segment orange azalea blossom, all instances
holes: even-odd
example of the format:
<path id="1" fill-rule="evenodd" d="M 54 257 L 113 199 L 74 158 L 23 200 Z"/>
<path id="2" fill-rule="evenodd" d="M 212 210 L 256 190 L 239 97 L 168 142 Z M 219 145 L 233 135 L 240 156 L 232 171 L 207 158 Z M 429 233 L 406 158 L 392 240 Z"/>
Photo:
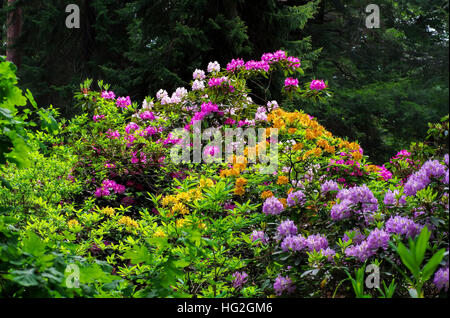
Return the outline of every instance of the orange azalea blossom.
<path id="1" fill-rule="evenodd" d="M 279 176 L 277 182 L 278 185 L 283 185 L 288 183 L 289 182 L 289 178 L 285 176 Z"/>
<path id="2" fill-rule="evenodd" d="M 272 191 L 268 190 L 264 191 L 263 191 L 261 195 L 262 200 L 263 199 L 266 199 L 273 196 L 273 195 Z"/>
<path id="3" fill-rule="evenodd" d="M 293 148 L 293 151 L 298 151 L 302 149 L 303 149 L 304 145 L 301 143 L 297 143 L 293 146 L 292 150 Z"/>
<path id="4" fill-rule="evenodd" d="M 240 188 L 247 184 L 249 182 L 244 178 L 238 178 L 236 181 L 236 188 Z"/>
<path id="5" fill-rule="evenodd" d="M 352 158 L 357 161 L 360 161 L 363 157 L 363 156 L 359 151 L 356 151 L 352 152 Z"/>
<path id="6" fill-rule="evenodd" d="M 297 130 L 297 128 L 289 128 L 288 131 L 289 134 L 294 134 Z"/>
<path id="7" fill-rule="evenodd" d="M 283 207 L 286 208 L 287 204 L 287 199 L 285 198 L 279 198 L 278 200 L 279 200 L 281 204 L 282 202 Z"/>
<path id="8" fill-rule="evenodd" d="M 245 189 L 241 187 L 238 187 L 234 189 L 234 194 L 237 195 L 241 196 L 245 194 Z"/>

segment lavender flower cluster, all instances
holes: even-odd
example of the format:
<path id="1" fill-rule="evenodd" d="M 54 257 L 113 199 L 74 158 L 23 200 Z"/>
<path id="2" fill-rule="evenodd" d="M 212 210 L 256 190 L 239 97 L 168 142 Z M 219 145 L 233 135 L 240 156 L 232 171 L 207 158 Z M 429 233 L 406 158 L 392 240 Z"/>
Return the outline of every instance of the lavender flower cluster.
<path id="1" fill-rule="evenodd" d="M 343 189 L 338 192 L 336 198 L 339 199 L 339 203 L 335 204 L 330 211 L 332 219 L 336 221 L 348 218 L 354 213 L 358 214 L 363 213 L 363 214 L 367 213 L 371 214 L 377 211 L 378 207 L 378 201 L 375 197 L 370 189 L 365 185 L 360 186 L 356 186 L 352 188 L 348 189 Z M 360 206 L 360 209 L 357 207 Z"/>

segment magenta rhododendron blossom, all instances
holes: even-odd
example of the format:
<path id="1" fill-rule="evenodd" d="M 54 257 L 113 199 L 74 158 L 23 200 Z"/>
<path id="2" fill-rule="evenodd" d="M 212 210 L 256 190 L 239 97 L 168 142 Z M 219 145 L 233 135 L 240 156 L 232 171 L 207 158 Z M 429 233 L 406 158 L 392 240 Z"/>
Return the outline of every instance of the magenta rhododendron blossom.
<path id="1" fill-rule="evenodd" d="M 327 86 L 323 80 L 312 80 L 310 84 L 310 89 L 313 90 L 322 90 L 326 88 Z"/>

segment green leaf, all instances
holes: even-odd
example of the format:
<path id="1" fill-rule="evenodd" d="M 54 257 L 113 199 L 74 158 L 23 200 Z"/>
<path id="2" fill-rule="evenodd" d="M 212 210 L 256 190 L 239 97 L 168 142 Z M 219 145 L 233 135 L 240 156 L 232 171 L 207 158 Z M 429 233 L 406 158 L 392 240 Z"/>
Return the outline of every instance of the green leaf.
<path id="1" fill-rule="evenodd" d="M 424 282 L 428 280 L 435 271 L 436 269 L 439 265 L 443 258 L 445 253 L 445 249 L 441 249 L 433 255 L 433 256 L 424 267 L 422 271 L 422 281 Z"/>
<path id="2" fill-rule="evenodd" d="M 153 258 L 148 249 L 144 246 L 139 246 L 141 247 L 136 247 L 133 249 L 128 250 L 124 253 L 124 257 L 129 260 L 134 264 L 141 264 L 139 263 L 151 264 Z"/>
<path id="3" fill-rule="evenodd" d="M 415 260 L 415 262 L 419 267 L 422 262 L 427 248 L 428 242 L 429 239 L 431 234 L 427 228 L 428 227 L 424 227 L 416 241 L 414 254 Z"/>
<path id="4" fill-rule="evenodd" d="M 8 278 L 22 286 L 28 287 L 33 286 L 37 286 L 40 284 L 39 283 L 34 272 L 34 269 L 29 269 L 25 270 L 15 270 L 11 271 L 9 275 L 4 275 Z"/>
<path id="5" fill-rule="evenodd" d="M 39 236 L 32 232 L 29 232 L 28 236 L 23 240 L 23 251 L 34 256 L 38 257 L 44 255 L 45 251 L 45 243 L 43 243 L 39 237 Z"/>
<path id="6" fill-rule="evenodd" d="M 415 258 L 409 250 L 401 243 L 400 242 L 397 250 L 400 256 L 402 261 L 406 267 L 410 270 L 414 277 L 417 277 L 419 273 L 419 268 L 416 263 Z"/>

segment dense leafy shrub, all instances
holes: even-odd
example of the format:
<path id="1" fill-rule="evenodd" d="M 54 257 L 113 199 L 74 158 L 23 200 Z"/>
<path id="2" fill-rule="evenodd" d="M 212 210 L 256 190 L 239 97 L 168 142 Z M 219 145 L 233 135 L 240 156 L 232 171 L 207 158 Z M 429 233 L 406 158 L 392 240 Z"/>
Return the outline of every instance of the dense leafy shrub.
<path id="1" fill-rule="evenodd" d="M 233 60 L 222 70 L 216 61 L 209 64 L 206 71 L 194 70 L 191 91 L 180 87 L 172 94 L 160 89 L 155 98 L 146 97 L 141 106 L 126 96 L 116 96 L 109 86 L 98 82 L 99 91 L 95 91 L 90 80 L 83 83 L 75 97 L 83 113 L 68 122 L 62 120 L 55 131 L 46 130 L 33 134 L 32 145 L 44 154 L 35 154 L 38 164 L 20 171 L 13 164 L 5 169 L 2 177 L 17 189 L 11 196 L 5 186 L 1 188 L 1 206 L 12 206 L 4 212 L 17 220 L 17 233 L 6 227 L 2 228 L 4 238 L 15 234 L 16 241 L 11 245 L 16 254 L 2 257 L 9 262 L 18 255 L 26 255 L 26 259 L 20 266 L 6 269 L 1 278 L 7 283 L 25 287 L 31 283 L 45 281 L 44 288 L 49 295 L 74 296 L 153 297 L 262 297 L 281 296 L 304 297 L 390 297 L 394 296 L 435 297 L 448 288 L 448 155 L 442 149 L 438 138 L 431 145 L 401 151 L 384 166 L 373 165 L 359 144 L 334 136 L 313 117 L 301 111 L 288 112 L 265 96 L 258 96 L 248 88 L 250 82 L 262 85 L 262 92 L 279 76 L 285 77 L 282 93 L 289 98 L 299 95 L 312 100 L 325 99 L 330 93 L 326 81 L 313 80 L 301 88 L 297 77 L 303 75 L 300 60 L 281 51 L 263 55 L 259 61 Z M 223 140 L 216 141 L 215 133 L 231 127 L 240 136 L 231 146 L 244 151 L 218 160 Z M 28 270 L 43 265 L 33 258 L 43 255 L 47 248 L 55 255 L 44 266 L 58 279 L 46 280 Z M 365 267 L 374 264 L 378 266 L 382 285 L 377 289 L 363 288 Z M 61 275 L 63 266 L 72 264 L 80 268 L 80 286 L 70 289 Z M 195 162 L 196 149 L 190 146 L 200 135 L 200 130 L 216 129 L 200 148 L 202 162 Z M 1 291 L 7 295 L 36 296 L 34 290 L 21 291 L 9 286 Z M 261 138 L 244 137 L 246 128 L 261 128 L 267 134 Z M 30 244 L 38 247 L 39 255 L 27 256 Z M 173 154 L 184 150 L 189 155 L 176 162 Z M 429 131 L 440 136 L 442 126 L 436 126 Z M 268 166 L 261 153 L 277 164 Z"/>

